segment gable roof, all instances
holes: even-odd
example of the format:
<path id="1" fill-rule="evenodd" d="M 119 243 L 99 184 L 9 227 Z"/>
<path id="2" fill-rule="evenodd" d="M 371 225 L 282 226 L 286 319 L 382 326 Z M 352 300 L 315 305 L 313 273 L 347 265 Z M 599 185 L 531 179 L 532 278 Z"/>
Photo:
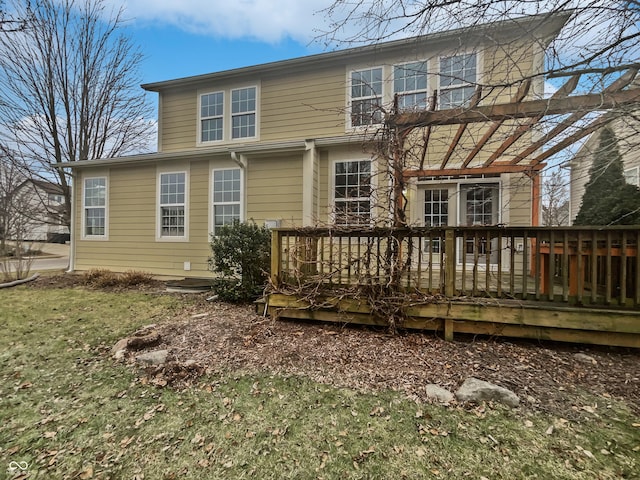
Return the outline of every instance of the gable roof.
<path id="1" fill-rule="evenodd" d="M 459 43 L 462 36 L 467 41 L 473 40 L 482 41 L 490 40 L 497 41 L 501 37 L 518 37 L 529 36 L 534 40 L 546 43 L 556 35 L 572 15 L 572 11 L 557 13 L 550 13 L 527 16 L 474 26 L 443 31 L 420 36 L 355 47 L 285 60 L 199 75 L 145 84 L 140 86 L 146 90 L 156 92 L 175 87 L 181 87 L 220 80 L 225 80 L 241 77 L 312 67 L 320 67 L 324 64 L 340 62 L 353 62 L 360 58 L 375 54 L 401 52 L 411 47 L 442 44 Z"/>

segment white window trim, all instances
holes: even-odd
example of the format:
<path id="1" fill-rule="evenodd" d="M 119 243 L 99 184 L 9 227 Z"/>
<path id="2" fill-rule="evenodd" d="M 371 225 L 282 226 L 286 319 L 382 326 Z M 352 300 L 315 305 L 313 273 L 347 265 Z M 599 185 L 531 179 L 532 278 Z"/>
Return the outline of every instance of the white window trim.
<path id="1" fill-rule="evenodd" d="M 229 88 L 228 115 L 227 123 L 228 127 L 228 141 L 233 142 L 243 142 L 249 140 L 257 140 L 260 136 L 260 90 L 259 85 L 255 84 L 249 85 L 240 85 Z M 232 96 L 233 92 L 239 90 L 248 89 L 253 87 L 255 90 L 255 109 L 253 112 L 255 115 L 255 135 L 250 137 L 245 137 L 233 138 L 233 119 L 234 115 L 232 112 Z M 245 115 L 252 112 L 245 112 L 235 115 Z"/>
<path id="2" fill-rule="evenodd" d="M 376 167 L 376 163 L 374 160 L 365 158 L 359 158 L 355 159 L 335 159 L 330 162 L 329 177 L 330 202 L 329 221 L 331 225 L 364 227 L 373 226 L 375 217 L 376 194 L 376 185 L 374 181 L 374 174 Z M 370 205 L 370 209 L 369 214 L 370 220 L 368 224 L 336 224 L 336 219 L 335 206 L 336 202 L 335 193 L 335 169 L 337 163 L 358 162 L 362 161 L 368 161 L 370 165 L 371 180 L 370 181 L 371 193 L 369 197 Z"/>
<path id="3" fill-rule="evenodd" d="M 84 240 L 105 241 L 109 239 L 109 179 L 107 175 L 96 175 L 98 176 L 82 177 L 82 208 L 81 237 Z M 105 207 L 87 207 L 85 203 L 86 201 L 86 180 L 103 179 L 105 180 Z M 104 208 L 105 214 L 105 231 L 104 235 L 86 235 L 86 208 Z"/>
<path id="4" fill-rule="evenodd" d="M 347 88 L 346 103 L 346 113 L 347 117 L 345 122 L 347 131 L 352 131 L 359 132 L 382 125 L 382 123 L 374 123 L 366 125 L 352 125 L 352 103 L 353 99 L 352 94 L 352 77 L 353 73 L 368 70 L 381 69 L 382 75 L 382 90 L 380 96 L 380 106 L 384 106 L 387 101 L 388 92 L 390 87 L 389 84 L 387 72 L 384 65 L 377 65 L 373 66 L 356 66 L 347 71 L 347 77 L 346 82 Z M 374 98 L 372 97 L 357 97 L 359 99 Z M 393 88 L 391 84 L 391 92 Z"/>
<path id="5" fill-rule="evenodd" d="M 209 217 L 209 230 L 210 234 L 215 236 L 215 205 L 235 204 L 237 202 L 214 202 L 214 172 L 218 171 L 235 170 L 240 170 L 240 222 L 244 222 L 246 217 L 245 206 L 246 208 L 245 187 L 245 172 L 243 168 L 237 167 L 225 167 L 221 168 L 215 168 L 211 169 L 209 192 L 209 204 L 210 208 Z"/>
<path id="6" fill-rule="evenodd" d="M 198 92 L 198 106 L 197 104 L 198 111 L 197 138 L 197 145 L 205 145 L 218 144 L 225 141 L 227 127 L 226 123 L 227 97 L 227 92 L 223 90 L 216 90 L 214 91 Z M 222 130 L 222 139 L 216 140 L 202 141 L 202 122 L 207 119 L 220 118 L 218 117 L 202 117 L 202 97 L 206 95 L 217 94 L 222 92 L 223 98 Z"/>
<path id="7" fill-rule="evenodd" d="M 428 107 L 430 101 L 434 90 L 431 86 L 430 63 L 427 59 L 411 61 L 393 64 L 391 67 L 392 71 L 391 80 L 391 91 L 393 98 L 397 93 L 400 95 L 407 95 L 421 93 L 425 92 L 426 98 L 426 107 Z M 425 74 L 426 80 L 426 89 L 410 90 L 400 92 L 395 92 L 395 70 L 397 66 L 401 68 L 415 63 L 420 63 L 426 65 L 426 70 Z"/>
<path id="8" fill-rule="evenodd" d="M 469 86 L 477 89 L 477 85 L 481 83 L 483 59 L 482 51 L 467 50 L 469 51 L 455 51 L 442 54 L 435 58 L 436 64 L 434 71 L 436 79 L 434 86 L 431 90 L 437 89 L 438 93 L 436 101 L 436 108 L 441 110 L 441 95 L 443 90 L 452 90 Z M 469 54 L 475 54 L 476 60 L 476 68 L 475 83 L 467 83 L 454 86 L 445 87 L 443 88 L 440 83 L 441 79 L 441 59 L 459 56 L 471 55 Z"/>
<path id="9" fill-rule="evenodd" d="M 156 197 L 155 201 L 156 205 L 156 241 L 161 242 L 185 242 L 189 240 L 189 194 L 190 190 L 189 179 L 189 169 L 183 170 L 163 170 L 157 172 L 156 187 Z M 163 206 L 160 201 L 161 197 L 161 179 L 162 175 L 173 174 L 179 174 L 181 173 L 185 175 L 184 211 L 184 236 L 162 236 L 162 220 L 161 207 Z"/>

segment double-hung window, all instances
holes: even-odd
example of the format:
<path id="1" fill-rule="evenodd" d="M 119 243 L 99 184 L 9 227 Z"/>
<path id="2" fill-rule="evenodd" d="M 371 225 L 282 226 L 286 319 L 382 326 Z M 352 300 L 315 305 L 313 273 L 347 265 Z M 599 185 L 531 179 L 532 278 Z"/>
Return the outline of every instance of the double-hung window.
<path id="1" fill-rule="evenodd" d="M 214 235 L 219 227 L 241 220 L 241 171 L 238 167 L 233 169 L 213 170 L 213 217 Z"/>
<path id="2" fill-rule="evenodd" d="M 236 89 L 231 91 L 231 107 L 232 139 L 256 137 L 256 87 L 249 87 L 247 88 Z"/>
<path id="3" fill-rule="evenodd" d="M 83 207 L 84 213 L 84 227 L 83 231 L 85 237 L 106 237 L 106 218 L 107 198 L 106 177 L 97 177 L 93 178 L 85 178 L 84 183 Z"/>
<path id="4" fill-rule="evenodd" d="M 185 227 L 186 209 L 185 197 L 186 198 L 186 172 L 176 172 L 174 173 L 164 173 L 160 174 L 160 194 L 159 198 L 160 218 L 160 237 L 186 237 Z"/>
<path id="5" fill-rule="evenodd" d="M 440 58 L 440 100 L 439 105 L 440 109 L 446 109 L 467 106 L 474 93 L 475 89 L 474 85 L 477 80 L 476 53 L 466 54 Z"/>
<path id="6" fill-rule="evenodd" d="M 439 227 L 448 225 L 448 214 L 449 194 L 447 189 L 427 189 L 425 192 L 425 207 L 424 224 L 428 227 Z"/>
<path id="7" fill-rule="evenodd" d="M 442 227 L 448 225 L 449 195 L 448 189 L 425 189 L 424 214 L 424 225 L 428 227 Z M 438 237 L 428 239 L 425 246 L 425 251 L 430 251 L 433 253 L 441 253 L 443 244 L 442 238 Z"/>
<path id="8" fill-rule="evenodd" d="M 219 141 L 223 140 L 224 108 L 224 92 L 216 92 L 200 95 L 201 119 L 201 142 Z"/>
<path id="9" fill-rule="evenodd" d="M 356 71 L 351 72 L 351 126 L 354 127 L 378 124 L 382 122 L 382 112 L 380 109 L 383 91 L 383 80 L 382 67 Z"/>
<path id="10" fill-rule="evenodd" d="M 624 176 L 626 183 L 636 186 L 640 186 L 640 168 L 638 167 L 632 167 L 634 168 L 626 169 L 624 172 Z"/>
<path id="11" fill-rule="evenodd" d="M 345 225 L 369 225 L 371 220 L 371 161 L 347 161 L 335 163 L 334 178 L 334 197 L 335 223 Z"/>
<path id="12" fill-rule="evenodd" d="M 427 106 L 427 62 L 415 62 L 406 64 L 394 66 L 394 94 L 397 95 L 398 103 L 399 110 L 410 110 L 425 109 Z"/>

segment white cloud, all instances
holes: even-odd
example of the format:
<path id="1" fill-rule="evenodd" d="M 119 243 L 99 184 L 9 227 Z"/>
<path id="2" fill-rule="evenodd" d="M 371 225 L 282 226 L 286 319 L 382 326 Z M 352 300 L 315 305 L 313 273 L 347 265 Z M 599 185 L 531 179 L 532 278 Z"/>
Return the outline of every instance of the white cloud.
<path id="1" fill-rule="evenodd" d="M 321 28 L 325 20 L 322 15 L 315 13 L 332 4 L 332 0 L 182 0 L 178 1 L 172 0 L 108 0 L 116 7 L 124 4 L 125 16 L 138 22 L 157 22 L 174 25 L 186 31 L 232 39 L 244 37 L 274 43 L 288 37 L 301 42 L 310 42 L 317 34 L 316 29 Z"/>

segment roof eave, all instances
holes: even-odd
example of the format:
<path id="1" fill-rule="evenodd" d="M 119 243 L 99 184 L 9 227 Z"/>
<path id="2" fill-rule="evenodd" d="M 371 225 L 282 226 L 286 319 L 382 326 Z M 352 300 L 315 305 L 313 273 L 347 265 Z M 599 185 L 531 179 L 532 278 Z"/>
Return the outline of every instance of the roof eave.
<path id="1" fill-rule="evenodd" d="M 396 49 L 401 49 L 412 43 L 419 42 L 431 43 L 444 42 L 452 38 L 458 38 L 462 35 L 480 35 L 492 30 L 514 29 L 521 35 L 532 29 L 523 28 L 527 23 L 539 30 L 546 32 L 545 37 L 552 37 L 556 35 L 572 15 L 572 11 L 557 13 L 551 13 L 528 16 L 480 25 L 475 27 L 467 27 L 450 30 L 414 37 L 399 39 L 371 45 L 352 47 L 346 49 L 245 67 L 164 81 L 141 84 L 142 88 L 148 91 L 160 92 L 165 89 L 176 87 L 183 87 L 200 83 L 243 76 L 288 70 L 294 67 L 300 68 L 307 65 L 321 65 L 325 63 L 334 63 L 343 59 L 351 61 L 354 55 L 363 56 L 375 53 L 391 52 Z"/>

